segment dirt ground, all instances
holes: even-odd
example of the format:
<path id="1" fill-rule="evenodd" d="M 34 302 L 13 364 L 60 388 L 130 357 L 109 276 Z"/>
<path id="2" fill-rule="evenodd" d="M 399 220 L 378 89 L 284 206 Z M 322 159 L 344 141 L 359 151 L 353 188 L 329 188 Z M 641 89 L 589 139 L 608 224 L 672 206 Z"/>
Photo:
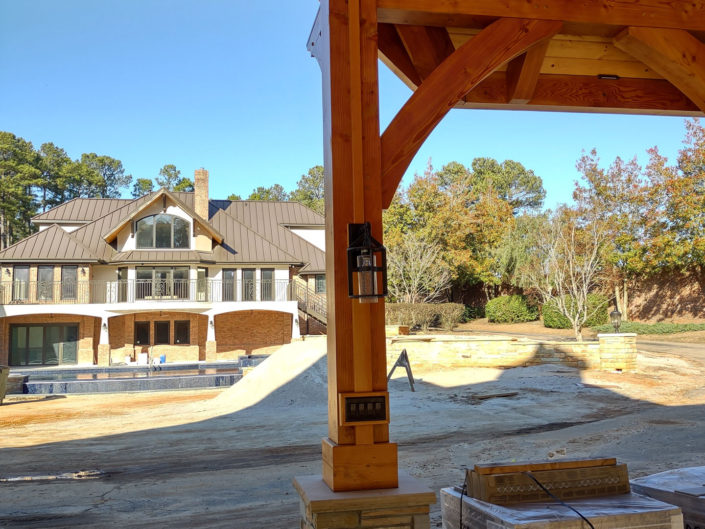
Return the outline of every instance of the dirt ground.
<path id="1" fill-rule="evenodd" d="M 235 386 L 224 390 L 76 396 L 47 399 L 9 398 L 0 409 L 0 527 L 171 527 L 298 528 L 298 497 L 290 482 L 294 476 L 320 473 L 320 442 L 327 430 L 325 339 L 312 339 L 283 347 Z M 705 446 L 705 390 L 702 385 L 705 363 L 680 357 L 675 350 L 673 355 L 639 354 L 637 374 L 577 370 L 558 365 L 511 369 L 458 369 L 415 373 L 417 391 L 412 393 L 401 374 L 390 382 L 391 438 L 399 444 L 399 466 L 435 490 L 462 482 L 463 468 L 480 462 L 611 456 L 627 463 L 632 478 L 674 468 L 701 465 Z M 96 479 L 52 479 L 82 470 L 98 470 Z M 439 505 L 432 506 L 432 527 L 440 527 Z M 516 391 L 516 396 L 482 399 L 478 397 Z"/>

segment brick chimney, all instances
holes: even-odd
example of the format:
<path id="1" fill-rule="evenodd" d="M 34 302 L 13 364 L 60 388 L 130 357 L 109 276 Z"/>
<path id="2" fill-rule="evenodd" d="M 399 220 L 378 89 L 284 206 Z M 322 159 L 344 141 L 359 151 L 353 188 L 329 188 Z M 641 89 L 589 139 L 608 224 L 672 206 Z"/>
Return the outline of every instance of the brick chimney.
<path id="1" fill-rule="evenodd" d="M 209 174 L 207 170 L 201 168 L 195 170 L 194 177 L 194 209 L 197 214 L 204 219 L 208 221 L 209 199 Z"/>

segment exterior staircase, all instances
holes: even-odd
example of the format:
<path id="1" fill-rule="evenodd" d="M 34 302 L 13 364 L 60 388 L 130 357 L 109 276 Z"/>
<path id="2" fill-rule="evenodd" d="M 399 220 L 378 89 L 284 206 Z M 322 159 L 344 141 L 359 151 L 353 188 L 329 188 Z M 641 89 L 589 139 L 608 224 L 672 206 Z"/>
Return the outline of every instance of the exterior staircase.
<path id="1" fill-rule="evenodd" d="M 300 281 L 294 281 L 292 284 L 293 293 L 291 298 L 296 300 L 298 305 L 298 309 L 307 316 L 315 319 L 324 325 L 327 325 L 327 300 L 326 296 L 316 292 L 306 284 Z"/>

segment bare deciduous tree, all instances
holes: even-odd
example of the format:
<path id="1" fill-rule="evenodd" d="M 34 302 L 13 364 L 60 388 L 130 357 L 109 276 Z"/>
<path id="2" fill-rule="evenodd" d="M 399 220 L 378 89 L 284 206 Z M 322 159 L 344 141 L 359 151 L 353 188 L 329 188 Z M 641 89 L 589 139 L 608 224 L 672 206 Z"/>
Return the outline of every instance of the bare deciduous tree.
<path id="1" fill-rule="evenodd" d="M 450 272 L 440 259 L 440 247 L 437 243 L 428 241 L 414 233 L 406 233 L 400 241 L 390 246 L 388 254 L 388 286 L 390 294 L 395 301 L 407 303 L 425 303 L 435 301 L 446 291 L 450 284 Z"/>
<path id="2" fill-rule="evenodd" d="M 606 222 L 602 219 L 594 217 L 587 218 L 568 208 L 562 208 L 554 214 L 537 240 L 530 266 L 525 267 L 521 282 L 523 287 L 535 290 L 542 299 L 544 304 L 551 303 L 570 321 L 577 340 L 582 342 L 582 331 L 585 324 L 599 310 L 604 310 L 604 306 L 595 307 L 588 304 L 588 295 L 599 291 L 604 283 L 605 268 L 603 258 L 608 233 Z"/>

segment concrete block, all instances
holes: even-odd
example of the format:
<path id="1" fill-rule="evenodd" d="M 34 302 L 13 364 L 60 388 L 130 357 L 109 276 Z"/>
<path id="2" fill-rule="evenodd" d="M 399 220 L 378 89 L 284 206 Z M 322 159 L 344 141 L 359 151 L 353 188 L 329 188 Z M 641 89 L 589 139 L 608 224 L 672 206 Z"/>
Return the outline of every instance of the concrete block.
<path id="1" fill-rule="evenodd" d="M 407 515 L 405 516 L 391 516 L 379 518 L 378 517 L 372 518 L 363 518 L 362 520 L 361 527 L 366 528 L 377 528 L 383 526 L 396 526 L 402 524 L 411 526 L 413 516 Z"/>

